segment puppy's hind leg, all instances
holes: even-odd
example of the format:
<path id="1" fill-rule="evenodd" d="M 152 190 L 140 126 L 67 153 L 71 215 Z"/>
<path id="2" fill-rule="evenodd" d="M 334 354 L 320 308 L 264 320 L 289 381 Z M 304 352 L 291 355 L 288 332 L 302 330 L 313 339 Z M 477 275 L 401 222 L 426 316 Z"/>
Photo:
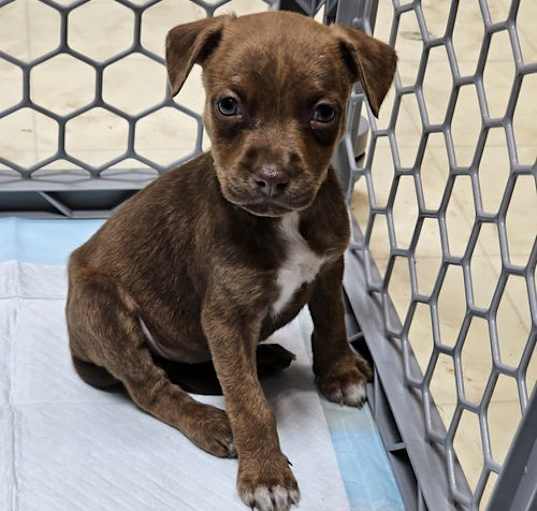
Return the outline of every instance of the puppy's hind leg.
<path id="1" fill-rule="evenodd" d="M 78 375 L 85 383 L 101 390 L 111 390 L 120 386 L 122 383 L 104 368 L 80 359 L 73 355 L 72 357 L 73 365 Z"/>
<path id="2" fill-rule="evenodd" d="M 180 431 L 199 447 L 218 457 L 235 457 L 235 452 L 231 429 L 227 415 L 223 410 L 197 402 L 179 387 L 171 382 L 164 371 L 155 364 L 149 351 L 139 322 L 135 304 L 125 292 L 106 277 L 93 273 L 87 277 L 78 273 L 75 284 L 71 286 L 67 309 L 67 315 L 73 358 L 103 368 L 101 376 L 107 373 L 123 384 L 131 398 L 140 408 Z"/>
<path id="3" fill-rule="evenodd" d="M 295 359 L 296 361 L 296 356 L 279 344 L 269 343 L 271 344 L 258 344 L 256 356 L 257 364 L 257 370 L 259 378 L 261 379 L 272 376 L 288 368 Z"/>
<path id="4" fill-rule="evenodd" d="M 157 365 L 163 369 L 171 381 L 190 393 L 206 395 L 223 395 L 222 389 L 219 381 L 212 361 L 201 363 L 190 364 L 186 363 L 180 363 L 168 360 L 153 354 L 153 359 Z M 257 347 L 257 372 L 260 380 L 273 376 L 288 368 L 296 358 L 294 354 L 277 344 L 259 344 Z"/>

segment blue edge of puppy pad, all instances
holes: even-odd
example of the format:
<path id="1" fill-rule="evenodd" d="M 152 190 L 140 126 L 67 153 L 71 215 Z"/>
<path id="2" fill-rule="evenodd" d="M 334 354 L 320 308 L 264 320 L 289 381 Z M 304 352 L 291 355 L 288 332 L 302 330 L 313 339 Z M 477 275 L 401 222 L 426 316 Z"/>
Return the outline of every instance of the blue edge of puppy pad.
<path id="1" fill-rule="evenodd" d="M 322 406 L 329 426 L 332 442 L 352 511 L 403 511 L 404 507 L 383 446 L 369 409 L 366 405 L 362 410 L 350 410 L 322 400 Z M 7 217 L 0 220 L 0 262 L 13 260 L 21 262 L 52 265 L 65 265 L 70 252 L 87 240 L 103 223 L 98 220 L 41 220 Z"/>

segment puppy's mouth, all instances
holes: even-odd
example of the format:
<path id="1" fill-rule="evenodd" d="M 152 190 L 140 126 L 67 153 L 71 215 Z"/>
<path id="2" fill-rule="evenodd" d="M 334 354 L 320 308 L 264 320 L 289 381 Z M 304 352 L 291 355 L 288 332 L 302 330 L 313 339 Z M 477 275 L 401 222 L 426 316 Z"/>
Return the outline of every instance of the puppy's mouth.
<path id="1" fill-rule="evenodd" d="M 243 204 L 238 205 L 243 209 L 252 214 L 257 216 L 272 217 L 279 217 L 284 215 L 287 213 L 294 211 L 294 209 L 287 206 L 283 206 L 272 202 L 265 201 L 263 202 L 258 202 Z"/>
<path id="2" fill-rule="evenodd" d="M 228 182 L 221 187 L 222 192 L 227 201 L 255 215 L 260 216 L 278 217 L 290 212 L 304 209 L 310 205 L 313 200 L 312 194 L 303 191 L 299 194 L 285 194 L 274 197 L 263 196 L 258 193 L 254 193 L 249 189 L 243 189 L 237 186 L 233 183 Z"/>
<path id="3" fill-rule="evenodd" d="M 299 197 L 288 199 L 281 197 L 276 198 L 260 197 L 237 194 L 232 190 L 228 190 L 226 197 L 228 201 L 257 216 L 275 217 L 279 217 L 291 212 L 301 210 L 306 208 L 311 204 L 312 200 L 311 196 L 302 195 Z"/>

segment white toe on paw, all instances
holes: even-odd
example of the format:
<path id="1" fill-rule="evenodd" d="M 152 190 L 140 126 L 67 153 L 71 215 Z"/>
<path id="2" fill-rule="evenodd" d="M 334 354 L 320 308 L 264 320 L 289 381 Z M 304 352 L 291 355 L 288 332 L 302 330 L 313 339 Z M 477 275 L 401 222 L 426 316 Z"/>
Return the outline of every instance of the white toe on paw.
<path id="1" fill-rule="evenodd" d="M 239 492 L 239 495 L 242 500 L 248 507 L 252 508 L 255 504 L 253 492 L 249 490 L 244 490 Z"/>
<path id="2" fill-rule="evenodd" d="M 292 504 L 297 505 L 299 505 L 298 504 L 300 500 L 300 491 L 297 489 L 291 489 L 289 492 L 289 500 L 290 498 Z"/>
<path id="3" fill-rule="evenodd" d="M 255 509 L 258 509 L 260 511 L 274 511 L 274 506 L 273 506 L 271 494 L 268 488 L 264 486 L 260 486 L 255 489 L 254 493 Z"/>
<path id="4" fill-rule="evenodd" d="M 343 399 L 344 397 L 341 388 L 338 387 L 331 392 L 330 396 L 330 400 L 335 402 L 338 403 L 343 403 Z"/>
<path id="5" fill-rule="evenodd" d="M 353 383 L 344 388 L 343 395 L 344 393 L 344 403 L 353 406 L 360 406 L 365 402 L 366 398 L 366 387 L 364 383 Z"/>
<path id="6" fill-rule="evenodd" d="M 244 502 L 253 509 L 257 511 L 289 511 L 292 505 L 297 505 L 300 499 L 299 491 L 294 489 L 287 489 L 283 486 L 279 485 L 272 487 L 261 485 L 256 487 L 254 491 L 248 490 L 241 492 L 241 497 Z"/>
<path id="7" fill-rule="evenodd" d="M 282 486 L 275 486 L 272 491 L 272 492 L 276 506 L 276 510 L 285 509 L 289 505 L 288 500 L 288 491 Z"/>

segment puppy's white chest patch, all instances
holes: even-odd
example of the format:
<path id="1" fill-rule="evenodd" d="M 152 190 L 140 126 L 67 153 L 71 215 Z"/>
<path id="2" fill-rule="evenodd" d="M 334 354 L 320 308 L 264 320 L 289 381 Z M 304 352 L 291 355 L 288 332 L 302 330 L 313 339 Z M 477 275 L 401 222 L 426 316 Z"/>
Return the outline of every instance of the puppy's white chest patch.
<path id="1" fill-rule="evenodd" d="M 279 289 L 279 295 L 272 307 L 272 313 L 275 317 L 282 311 L 292 298 L 297 290 L 305 283 L 312 282 L 315 278 L 326 258 L 320 256 L 313 252 L 306 241 L 299 232 L 299 218 L 298 213 L 291 213 L 283 217 L 280 227 L 286 246 L 286 258 L 283 263 L 278 272 L 277 281 L 277 285 Z"/>

